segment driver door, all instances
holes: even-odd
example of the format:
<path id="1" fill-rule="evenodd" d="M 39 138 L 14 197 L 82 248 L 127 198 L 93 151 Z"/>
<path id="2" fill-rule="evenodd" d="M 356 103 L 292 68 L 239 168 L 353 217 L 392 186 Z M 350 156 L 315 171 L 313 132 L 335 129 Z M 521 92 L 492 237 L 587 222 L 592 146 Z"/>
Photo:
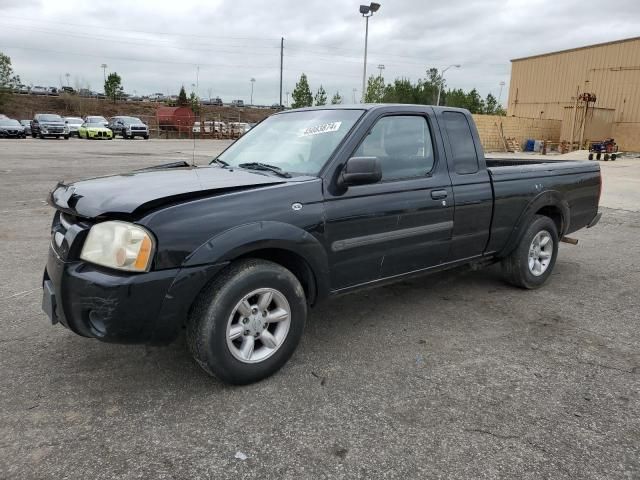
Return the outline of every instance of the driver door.
<path id="1" fill-rule="evenodd" d="M 440 161 L 441 146 L 435 142 L 431 127 L 433 123 L 429 112 L 405 114 L 386 114 L 379 117 L 365 135 L 360 144 L 351 156 L 376 156 L 380 161 L 382 169 L 382 180 L 376 184 L 351 186 L 343 192 L 326 193 L 325 203 L 326 219 L 326 239 L 330 257 L 332 290 L 339 290 L 414 271 L 422 270 L 446 261 L 453 224 L 452 191 L 444 156 Z"/>

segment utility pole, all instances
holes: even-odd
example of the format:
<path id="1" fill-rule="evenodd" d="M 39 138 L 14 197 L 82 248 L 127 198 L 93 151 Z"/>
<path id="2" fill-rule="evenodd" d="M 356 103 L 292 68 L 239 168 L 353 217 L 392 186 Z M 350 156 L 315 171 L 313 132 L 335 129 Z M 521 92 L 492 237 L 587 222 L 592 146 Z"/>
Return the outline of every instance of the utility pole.
<path id="1" fill-rule="evenodd" d="M 356 95 L 357 89 L 355 88 L 353 88 L 352 93 L 352 103 L 356 104 Z"/>
<path id="2" fill-rule="evenodd" d="M 106 68 L 109 66 L 105 63 L 101 64 L 101 66 L 103 70 L 103 77 L 105 84 L 106 82 Z"/>
<path id="3" fill-rule="evenodd" d="M 65 75 L 67 82 L 67 86 L 70 86 L 69 80 L 70 78 L 70 73 L 65 73 Z"/>
<path id="4" fill-rule="evenodd" d="M 282 102 L 283 84 L 283 55 L 284 43 L 284 39 L 285 38 L 281 37 L 280 54 L 280 74 L 279 95 L 279 104 L 280 108 L 283 104 Z"/>
<path id="5" fill-rule="evenodd" d="M 385 65 L 383 64 L 379 64 L 377 68 L 378 68 L 379 72 L 379 77 L 382 77 L 382 72 L 385 68 Z"/>
<path id="6" fill-rule="evenodd" d="M 505 86 L 505 82 L 504 81 L 500 81 L 499 85 L 500 87 L 498 99 L 498 103 L 501 107 L 501 98 L 503 87 Z"/>
<path id="7" fill-rule="evenodd" d="M 288 90 L 286 93 L 286 105 L 288 109 L 289 106 L 289 97 L 290 93 Z"/>

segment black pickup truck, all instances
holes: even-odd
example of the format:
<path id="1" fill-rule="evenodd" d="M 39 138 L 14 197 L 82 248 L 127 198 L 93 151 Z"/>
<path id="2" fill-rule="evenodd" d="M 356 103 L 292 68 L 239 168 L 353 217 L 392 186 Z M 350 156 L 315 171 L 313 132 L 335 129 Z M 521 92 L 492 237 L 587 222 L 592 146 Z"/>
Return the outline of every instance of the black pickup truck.
<path id="1" fill-rule="evenodd" d="M 465 110 L 441 107 L 402 105 L 361 105 L 302 109 L 278 113 L 264 120 L 204 167 L 174 163 L 123 174 L 58 185 L 50 194 L 49 203 L 55 208 L 50 249 L 43 281 L 43 307 L 53 323 L 60 322 L 77 334 L 110 342 L 168 343 L 185 327 L 188 347 L 203 369 L 229 383 L 250 383 L 272 374 L 290 358 L 302 335 L 308 308 L 334 295 L 403 278 L 469 264 L 501 262 L 507 282 L 522 288 L 540 288 L 552 273 L 562 236 L 597 223 L 601 180 L 598 162 L 486 160 L 471 115 Z"/>

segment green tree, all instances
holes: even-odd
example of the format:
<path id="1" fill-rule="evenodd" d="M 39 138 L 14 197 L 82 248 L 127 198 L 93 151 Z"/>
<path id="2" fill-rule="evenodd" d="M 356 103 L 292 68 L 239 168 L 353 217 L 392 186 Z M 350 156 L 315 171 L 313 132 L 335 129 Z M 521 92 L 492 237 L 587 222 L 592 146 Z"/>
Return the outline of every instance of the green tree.
<path id="1" fill-rule="evenodd" d="M 199 114 L 200 112 L 200 100 L 196 94 L 195 92 L 191 92 L 188 102 L 191 108 L 194 113 Z"/>
<path id="2" fill-rule="evenodd" d="M 177 102 L 178 106 L 185 106 L 189 105 L 189 101 L 187 97 L 186 91 L 183 84 L 180 89 Z"/>
<path id="3" fill-rule="evenodd" d="M 343 103 L 343 99 L 338 91 L 333 96 L 331 100 L 331 104 L 335 105 L 337 104 L 341 104 Z"/>
<path id="4" fill-rule="evenodd" d="M 14 88 L 20 84 L 20 80 L 19 76 L 14 74 L 10 57 L 0 52 L 0 106 L 6 101 L 6 95 Z"/>
<path id="5" fill-rule="evenodd" d="M 480 96 L 479 92 L 474 88 L 467 95 L 467 104 L 466 108 L 472 113 L 482 113 L 485 107 L 484 102 Z"/>
<path id="6" fill-rule="evenodd" d="M 115 72 L 113 72 L 108 75 L 106 80 L 104 84 L 104 90 L 106 97 L 110 99 L 115 103 L 120 95 L 123 93 L 123 88 L 121 82 L 121 77 Z"/>
<path id="7" fill-rule="evenodd" d="M 313 96 L 309 86 L 306 74 L 302 73 L 300 79 L 297 83 L 292 93 L 292 97 L 293 101 L 291 106 L 294 108 L 308 107 L 313 105 Z"/>
<path id="8" fill-rule="evenodd" d="M 367 86 L 364 98 L 364 103 L 380 103 L 383 101 L 385 92 L 385 83 L 383 77 L 379 75 L 377 76 L 371 75 L 367 82 Z"/>
<path id="9" fill-rule="evenodd" d="M 327 97 L 326 92 L 323 87 L 324 86 L 320 85 L 319 89 L 318 89 L 314 99 L 316 107 L 317 106 L 321 106 L 326 105 L 327 101 Z"/>
<path id="10" fill-rule="evenodd" d="M 489 93 L 485 99 L 483 113 L 492 115 L 496 114 L 498 107 L 499 106 L 496 98 L 490 93 Z"/>

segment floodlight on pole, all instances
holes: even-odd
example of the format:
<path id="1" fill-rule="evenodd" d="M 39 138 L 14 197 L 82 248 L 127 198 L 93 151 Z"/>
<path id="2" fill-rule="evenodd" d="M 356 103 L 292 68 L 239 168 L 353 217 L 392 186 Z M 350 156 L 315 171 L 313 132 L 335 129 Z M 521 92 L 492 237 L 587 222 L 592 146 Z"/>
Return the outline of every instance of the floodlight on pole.
<path id="1" fill-rule="evenodd" d="M 439 83 L 438 93 L 436 105 L 440 106 L 440 99 L 442 88 L 442 86 L 444 82 L 444 75 L 447 70 L 453 67 L 455 68 L 459 68 L 462 66 L 459 64 L 452 64 L 454 65 L 450 65 L 443 69 L 441 75 L 441 79 Z"/>
<path id="2" fill-rule="evenodd" d="M 379 71 L 379 77 L 382 77 L 382 71 L 385 70 L 385 65 L 383 64 L 379 64 L 377 67 Z"/>
<path id="3" fill-rule="evenodd" d="M 505 82 L 504 81 L 500 81 L 499 83 L 500 89 L 499 88 L 498 104 L 500 104 L 503 87 L 505 86 Z"/>
<path id="4" fill-rule="evenodd" d="M 253 105 L 253 96 L 254 88 L 255 78 L 251 78 L 250 80 L 251 84 L 251 92 L 250 101 L 250 105 Z"/>
<path id="5" fill-rule="evenodd" d="M 108 66 L 106 63 L 104 63 L 100 66 L 103 70 L 103 74 L 104 82 L 106 82 L 106 70 Z"/>
<path id="6" fill-rule="evenodd" d="M 378 11 L 381 5 L 379 3 L 371 2 L 370 5 L 360 5 L 359 9 L 359 13 L 365 18 L 365 39 L 364 58 L 364 62 L 362 84 L 362 103 L 364 103 L 365 94 L 366 88 L 366 79 L 367 59 L 368 37 L 368 27 L 369 19 L 374 13 Z"/>

